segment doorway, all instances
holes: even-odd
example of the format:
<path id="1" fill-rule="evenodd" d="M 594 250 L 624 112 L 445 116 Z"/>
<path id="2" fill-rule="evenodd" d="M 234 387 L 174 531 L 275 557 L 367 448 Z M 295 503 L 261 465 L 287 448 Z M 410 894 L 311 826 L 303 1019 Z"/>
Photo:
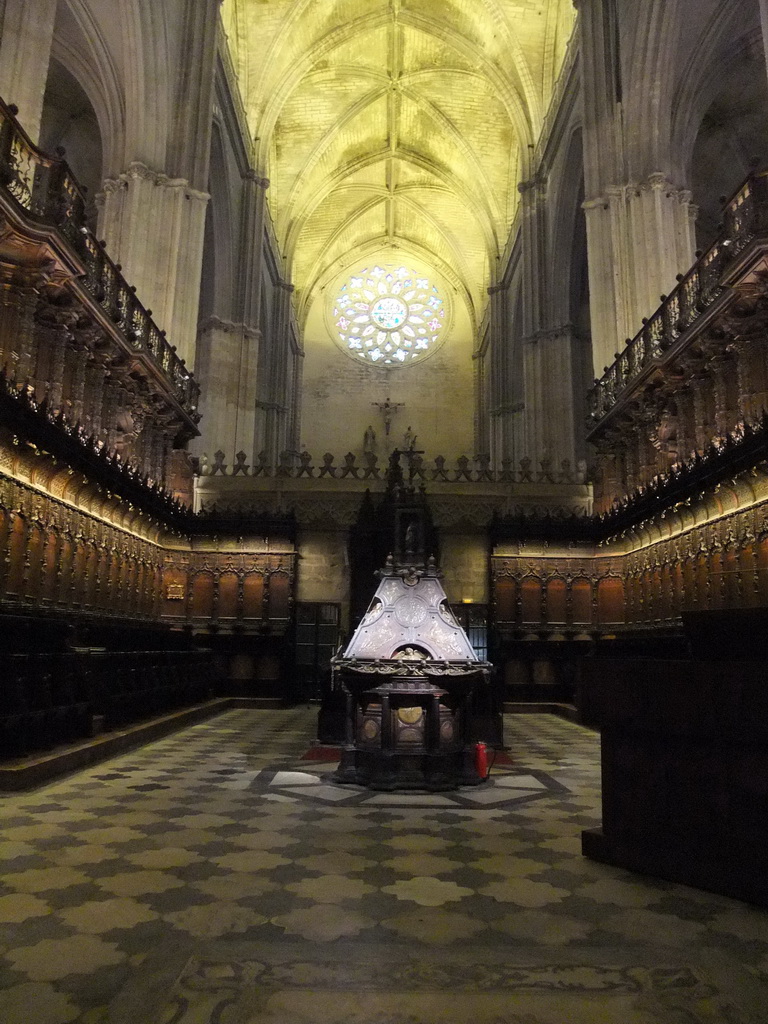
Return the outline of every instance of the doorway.
<path id="1" fill-rule="evenodd" d="M 319 701 L 324 687 L 328 685 L 330 674 L 330 662 L 338 646 L 340 634 L 340 605 L 335 603 L 299 602 L 296 611 L 296 647 L 295 656 L 297 697 L 304 701 Z"/>

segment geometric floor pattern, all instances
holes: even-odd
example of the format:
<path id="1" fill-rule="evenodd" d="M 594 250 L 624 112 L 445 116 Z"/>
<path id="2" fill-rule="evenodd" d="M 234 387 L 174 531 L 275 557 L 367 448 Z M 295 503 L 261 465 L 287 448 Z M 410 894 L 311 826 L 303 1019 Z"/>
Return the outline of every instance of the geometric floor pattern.
<path id="1" fill-rule="evenodd" d="M 376 792 L 361 786 L 335 784 L 331 777 L 338 767 L 337 758 L 328 762 L 315 762 L 309 771 L 303 758 L 298 764 L 265 769 L 254 776 L 249 772 L 233 772 L 228 781 L 235 783 L 239 780 L 245 782 L 245 788 L 270 800 L 293 802 L 297 799 L 316 804 L 332 804 L 339 807 L 437 808 L 472 809 L 492 807 L 506 809 L 546 797 L 548 793 L 563 793 L 568 791 L 551 775 L 544 772 L 501 767 L 493 770 L 487 782 L 479 786 L 465 786 L 450 792 Z"/>
<path id="2" fill-rule="evenodd" d="M 491 784 L 453 794 L 377 794 L 331 785 L 326 776 L 336 765 L 301 760 L 315 732 L 315 707 L 288 710 L 234 710 L 27 794 L 5 796 L 0 807 L 0 1023 L 17 1024 L 467 1024 L 765 1024 L 768 1001 L 768 913 L 737 901 L 588 861 L 580 855 L 580 832 L 599 823 L 599 739 L 587 729 L 548 715 L 507 716 L 505 736 L 514 764 L 493 769 Z"/>

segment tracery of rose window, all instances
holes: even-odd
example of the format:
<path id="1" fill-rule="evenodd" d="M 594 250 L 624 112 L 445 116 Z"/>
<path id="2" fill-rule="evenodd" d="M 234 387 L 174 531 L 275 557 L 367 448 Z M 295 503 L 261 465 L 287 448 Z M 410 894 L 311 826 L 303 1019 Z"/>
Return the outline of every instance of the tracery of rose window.
<path id="1" fill-rule="evenodd" d="M 340 289 L 332 310 L 333 323 L 342 346 L 352 355 L 371 363 L 384 366 L 408 365 L 431 353 L 441 340 L 440 336 L 445 327 L 445 305 L 437 287 L 429 278 L 405 266 L 389 268 L 376 265 L 358 270 Z"/>

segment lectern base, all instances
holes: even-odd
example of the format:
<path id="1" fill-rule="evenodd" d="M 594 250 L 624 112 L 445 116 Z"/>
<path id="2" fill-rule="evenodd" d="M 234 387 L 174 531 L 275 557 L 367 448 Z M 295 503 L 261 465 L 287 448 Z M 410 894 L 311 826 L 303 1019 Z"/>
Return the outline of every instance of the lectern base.
<path id="1" fill-rule="evenodd" d="M 486 781 L 478 775 L 474 765 L 474 750 L 470 748 L 460 751 L 431 754 L 422 752 L 411 754 L 399 751 L 388 752 L 360 750 L 353 747 L 343 749 L 339 767 L 332 777 L 336 783 L 358 785 L 381 791 L 426 790 L 434 792 L 456 790 L 459 786 L 478 785 Z"/>

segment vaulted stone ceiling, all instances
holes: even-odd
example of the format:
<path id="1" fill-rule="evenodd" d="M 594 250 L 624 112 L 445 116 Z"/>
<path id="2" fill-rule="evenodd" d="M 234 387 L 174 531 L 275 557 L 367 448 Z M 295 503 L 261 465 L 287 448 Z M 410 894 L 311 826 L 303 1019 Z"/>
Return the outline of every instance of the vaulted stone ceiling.
<path id="1" fill-rule="evenodd" d="M 573 0 L 224 0 L 223 19 L 255 144 L 255 165 L 270 178 L 270 209 L 301 313 L 314 293 L 345 268 L 372 257 L 411 255 L 444 275 L 466 297 L 476 321 L 482 313 L 495 262 L 505 245 L 518 203 L 517 183 L 527 172 L 526 157 L 537 139 L 573 24 Z"/>

